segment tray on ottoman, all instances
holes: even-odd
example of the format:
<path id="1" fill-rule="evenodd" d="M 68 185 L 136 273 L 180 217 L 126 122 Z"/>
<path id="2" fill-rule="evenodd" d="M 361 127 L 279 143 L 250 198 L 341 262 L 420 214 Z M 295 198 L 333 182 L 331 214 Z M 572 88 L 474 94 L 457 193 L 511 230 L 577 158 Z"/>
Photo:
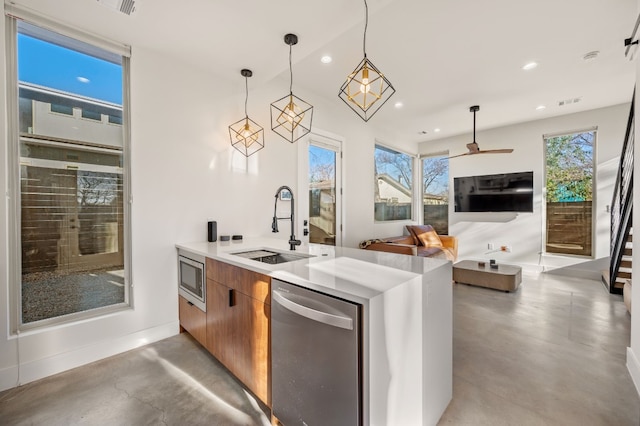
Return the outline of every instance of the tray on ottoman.
<path id="1" fill-rule="evenodd" d="M 520 267 L 516 266 L 499 264 L 497 269 L 492 269 L 488 263 L 483 267 L 476 261 L 466 260 L 453 264 L 453 278 L 454 282 L 484 287 L 508 292 L 517 290 L 522 280 L 522 271 Z"/>

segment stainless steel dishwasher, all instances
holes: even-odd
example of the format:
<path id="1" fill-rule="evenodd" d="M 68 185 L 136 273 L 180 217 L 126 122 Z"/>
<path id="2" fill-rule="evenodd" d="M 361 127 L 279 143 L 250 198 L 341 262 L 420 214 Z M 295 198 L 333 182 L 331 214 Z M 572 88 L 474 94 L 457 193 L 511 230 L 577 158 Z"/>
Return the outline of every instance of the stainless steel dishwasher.
<path id="1" fill-rule="evenodd" d="M 272 337 L 272 408 L 274 416 L 285 426 L 348 425 L 362 425 L 361 318 L 361 305 L 350 302 L 277 280 L 272 278 L 271 333 Z"/>

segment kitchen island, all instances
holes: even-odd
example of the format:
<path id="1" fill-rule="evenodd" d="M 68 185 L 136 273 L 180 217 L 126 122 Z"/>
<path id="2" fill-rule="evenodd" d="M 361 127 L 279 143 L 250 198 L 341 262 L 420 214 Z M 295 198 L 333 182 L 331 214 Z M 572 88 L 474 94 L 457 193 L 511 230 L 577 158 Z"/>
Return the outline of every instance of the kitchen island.
<path id="1" fill-rule="evenodd" d="M 294 252 L 289 251 L 287 241 L 267 238 L 252 238 L 244 240 L 212 243 L 200 242 L 177 244 L 179 250 L 293 284 L 362 305 L 362 367 L 363 425 L 427 425 L 436 424 L 452 398 L 452 274 L 451 263 L 447 261 L 388 253 L 311 244 L 301 246 Z M 310 257 L 278 264 L 268 264 L 236 255 L 251 250 L 274 250 L 284 253 L 304 254 Z"/>

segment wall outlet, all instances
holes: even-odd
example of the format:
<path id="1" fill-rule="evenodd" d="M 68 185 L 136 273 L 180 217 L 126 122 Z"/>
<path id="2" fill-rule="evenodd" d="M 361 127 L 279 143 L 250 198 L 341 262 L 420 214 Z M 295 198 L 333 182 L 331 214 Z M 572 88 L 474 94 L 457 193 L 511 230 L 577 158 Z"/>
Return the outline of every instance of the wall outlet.
<path id="1" fill-rule="evenodd" d="M 507 245 L 501 245 L 500 247 L 500 251 L 505 252 L 511 252 L 511 246 Z"/>
<path id="2" fill-rule="evenodd" d="M 487 249 L 489 250 L 493 250 L 494 248 L 494 244 L 492 243 L 488 243 L 487 245 Z"/>

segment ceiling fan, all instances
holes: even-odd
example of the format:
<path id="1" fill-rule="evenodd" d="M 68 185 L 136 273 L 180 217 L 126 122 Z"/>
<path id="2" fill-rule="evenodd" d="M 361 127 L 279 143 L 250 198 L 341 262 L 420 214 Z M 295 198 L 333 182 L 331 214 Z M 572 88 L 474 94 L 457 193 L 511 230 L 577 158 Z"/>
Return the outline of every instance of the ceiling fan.
<path id="1" fill-rule="evenodd" d="M 508 153 L 512 153 L 514 149 L 504 149 L 484 150 L 480 150 L 479 145 L 477 144 L 475 135 L 476 131 L 476 113 L 481 108 L 477 105 L 470 107 L 470 112 L 473 112 L 473 142 L 466 144 L 467 149 L 468 147 L 468 152 L 461 154 L 449 157 L 450 158 L 454 158 L 468 155 L 483 154 L 491 154 Z"/>

